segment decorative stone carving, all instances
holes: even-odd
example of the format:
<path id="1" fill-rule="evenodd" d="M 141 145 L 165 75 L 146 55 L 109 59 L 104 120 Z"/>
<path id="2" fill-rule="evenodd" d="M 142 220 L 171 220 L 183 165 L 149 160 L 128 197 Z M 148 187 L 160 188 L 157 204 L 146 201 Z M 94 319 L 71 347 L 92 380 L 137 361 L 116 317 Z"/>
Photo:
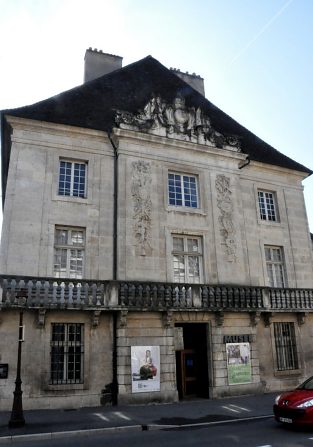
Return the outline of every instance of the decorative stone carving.
<path id="1" fill-rule="evenodd" d="M 257 312 L 259 311 L 255 312 L 250 312 L 249 317 L 250 315 L 250 323 L 252 327 L 258 326 L 256 325 L 259 323 L 261 316 L 261 312 Z"/>
<path id="2" fill-rule="evenodd" d="M 95 310 L 94 312 L 93 310 L 92 317 L 92 326 L 93 328 L 97 328 L 99 326 L 99 322 L 101 313 L 101 310 Z"/>
<path id="3" fill-rule="evenodd" d="M 272 313 L 270 312 L 264 312 L 263 314 L 263 318 L 265 327 L 269 327 L 272 322 Z"/>
<path id="4" fill-rule="evenodd" d="M 38 310 L 37 321 L 37 327 L 39 328 L 43 328 L 45 325 L 45 321 L 46 309 L 40 309 Z"/>
<path id="5" fill-rule="evenodd" d="M 232 192 L 230 188 L 230 178 L 223 175 L 217 175 L 215 183 L 217 194 L 217 205 L 220 211 L 219 221 L 220 227 L 220 232 L 223 238 L 224 244 L 226 248 L 226 252 L 228 256 L 228 260 L 231 262 L 235 262 L 237 260 L 236 255 L 235 228 L 233 221 L 233 205 L 231 196 Z"/>
<path id="6" fill-rule="evenodd" d="M 304 312 L 297 312 L 297 321 L 299 326 L 303 325 L 304 323 L 305 325 L 306 313 Z"/>
<path id="7" fill-rule="evenodd" d="M 173 327 L 174 322 L 173 317 L 173 312 L 171 311 L 167 311 L 163 313 L 163 324 L 164 328 L 168 328 Z"/>
<path id="8" fill-rule="evenodd" d="M 115 121 L 120 128 L 139 131 L 157 135 L 195 143 L 202 144 L 239 152 L 241 151 L 239 137 L 230 135 L 224 135 L 216 131 L 212 126 L 209 117 L 204 114 L 200 107 L 187 107 L 183 96 L 179 95 L 173 99 L 173 104 L 168 104 L 159 96 L 153 96 L 143 109 L 136 114 L 125 111 L 116 111 Z"/>
<path id="9" fill-rule="evenodd" d="M 220 311 L 217 311 L 214 313 L 215 317 L 216 324 L 218 327 L 222 327 L 224 323 L 224 313 Z"/>
<path id="10" fill-rule="evenodd" d="M 137 161 L 132 163 L 133 168 L 132 173 L 132 179 L 131 190 L 133 201 L 133 215 L 134 227 L 133 225 L 134 234 L 138 244 L 141 256 L 151 255 L 151 249 L 150 242 L 151 236 L 150 232 L 151 228 L 151 215 L 152 203 L 150 193 L 151 195 L 151 166 L 149 162 L 143 161 Z"/>
<path id="11" fill-rule="evenodd" d="M 127 319 L 128 311 L 126 310 L 122 310 L 119 314 L 118 324 L 118 328 L 121 329 L 123 329 L 127 327 Z"/>

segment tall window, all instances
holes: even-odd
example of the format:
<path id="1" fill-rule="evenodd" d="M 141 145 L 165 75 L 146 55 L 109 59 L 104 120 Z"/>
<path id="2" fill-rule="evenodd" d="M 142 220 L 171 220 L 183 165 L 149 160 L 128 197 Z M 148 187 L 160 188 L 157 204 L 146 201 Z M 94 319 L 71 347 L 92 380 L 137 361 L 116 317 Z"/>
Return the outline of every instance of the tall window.
<path id="1" fill-rule="evenodd" d="M 290 370 L 299 368 L 297 351 L 295 334 L 294 323 L 292 322 L 286 322 L 282 323 L 274 323 L 274 332 L 276 353 L 277 365 L 278 371 Z"/>
<path id="2" fill-rule="evenodd" d="M 276 203 L 276 197 L 274 192 L 262 191 L 258 191 L 258 196 L 259 208 L 260 216 L 261 220 L 273 221 L 274 222 L 278 220 L 277 210 Z"/>
<path id="3" fill-rule="evenodd" d="M 75 278 L 80 279 L 83 277 L 84 265 L 85 241 L 85 231 L 82 229 L 62 227 L 56 227 L 55 232 L 54 262 L 54 276 L 56 277 Z"/>
<path id="4" fill-rule="evenodd" d="M 60 160 L 59 173 L 59 183 L 58 194 L 63 196 L 67 196 L 80 197 L 82 198 L 86 197 L 86 183 L 87 163 L 81 162 L 75 162 L 64 160 Z"/>
<path id="5" fill-rule="evenodd" d="M 173 263 L 174 281 L 181 283 L 201 283 L 202 257 L 202 249 L 201 238 L 197 237 L 173 236 Z"/>
<path id="6" fill-rule="evenodd" d="M 83 367 L 84 345 L 84 328 L 83 324 L 73 323 L 52 323 L 51 340 L 51 384 L 83 383 Z"/>
<path id="7" fill-rule="evenodd" d="M 198 192 L 197 179 L 195 176 L 191 176 L 183 174 L 173 173 L 168 173 L 168 197 L 169 205 L 189 207 L 194 208 L 198 208 Z"/>
<path id="8" fill-rule="evenodd" d="M 265 246 L 265 254 L 266 264 L 267 268 L 268 280 L 270 287 L 278 287 L 282 288 L 286 286 L 285 264 L 284 260 L 283 251 L 282 247 Z"/>

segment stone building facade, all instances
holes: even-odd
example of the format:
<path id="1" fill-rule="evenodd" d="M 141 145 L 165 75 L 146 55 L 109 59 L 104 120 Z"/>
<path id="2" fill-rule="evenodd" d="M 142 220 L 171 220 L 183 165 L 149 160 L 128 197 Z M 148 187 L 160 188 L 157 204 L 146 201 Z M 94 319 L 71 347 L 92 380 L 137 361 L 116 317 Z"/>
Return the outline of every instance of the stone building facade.
<path id="1" fill-rule="evenodd" d="M 0 331 L 4 336 L 0 337 L 0 409 L 10 409 L 15 381 L 19 314 L 23 312 L 25 331 L 22 354 L 24 408 L 65 408 L 97 405 L 107 403 L 168 402 L 195 396 L 209 398 L 286 389 L 299 383 L 312 370 L 313 268 L 311 242 L 301 182 L 312 172 L 263 142 L 210 103 L 187 78 L 167 69 L 150 57 L 121 69 L 119 57 L 87 49 L 88 81 L 83 85 L 34 105 L 2 112 L 2 179 L 4 215 L 0 258 L 1 268 Z M 203 82 L 202 78 L 195 76 L 194 82 Z"/>

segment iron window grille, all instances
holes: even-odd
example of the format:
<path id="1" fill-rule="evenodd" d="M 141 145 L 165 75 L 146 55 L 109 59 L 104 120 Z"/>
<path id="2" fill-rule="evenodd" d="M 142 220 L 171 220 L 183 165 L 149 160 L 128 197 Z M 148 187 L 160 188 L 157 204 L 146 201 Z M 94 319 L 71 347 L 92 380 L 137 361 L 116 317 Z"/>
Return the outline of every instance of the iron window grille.
<path id="1" fill-rule="evenodd" d="M 59 181 L 58 194 L 64 196 L 68 196 L 84 198 L 86 197 L 86 185 L 87 163 L 83 162 L 75 162 L 64 160 L 60 160 L 59 171 Z"/>
<path id="2" fill-rule="evenodd" d="M 77 323 L 52 323 L 51 340 L 51 384 L 78 384 L 83 383 L 84 366 L 84 325 Z"/>
<path id="3" fill-rule="evenodd" d="M 173 173 L 168 173 L 168 201 L 169 205 L 177 206 L 181 206 L 194 208 L 198 208 L 198 192 L 197 177 L 183 174 Z"/>
<path id="4" fill-rule="evenodd" d="M 294 322 L 285 322 L 283 323 L 274 323 L 274 331 L 275 343 L 277 366 L 277 370 L 281 371 L 298 369 L 299 366 L 294 325 Z"/>
<path id="5" fill-rule="evenodd" d="M 274 192 L 264 191 L 258 191 L 258 196 L 259 208 L 260 216 L 261 220 L 265 220 L 275 222 L 278 220 L 276 201 L 276 196 Z"/>

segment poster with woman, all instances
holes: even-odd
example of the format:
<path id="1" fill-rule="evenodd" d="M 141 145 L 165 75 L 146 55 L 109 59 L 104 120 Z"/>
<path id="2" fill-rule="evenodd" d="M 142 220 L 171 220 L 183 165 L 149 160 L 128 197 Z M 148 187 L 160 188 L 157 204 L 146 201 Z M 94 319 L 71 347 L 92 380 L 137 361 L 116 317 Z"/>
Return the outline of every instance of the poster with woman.
<path id="1" fill-rule="evenodd" d="M 141 392 L 160 391 L 160 350 L 159 346 L 131 346 L 131 363 L 132 385 L 132 393 Z"/>
<path id="2" fill-rule="evenodd" d="M 250 351 L 250 343 L 226 343 L 227 362 L 228 374 L 228 381 L 229 385 L 234 385 L 239 384 L 250 383 L 252 380 L 251 364 Z"/>

